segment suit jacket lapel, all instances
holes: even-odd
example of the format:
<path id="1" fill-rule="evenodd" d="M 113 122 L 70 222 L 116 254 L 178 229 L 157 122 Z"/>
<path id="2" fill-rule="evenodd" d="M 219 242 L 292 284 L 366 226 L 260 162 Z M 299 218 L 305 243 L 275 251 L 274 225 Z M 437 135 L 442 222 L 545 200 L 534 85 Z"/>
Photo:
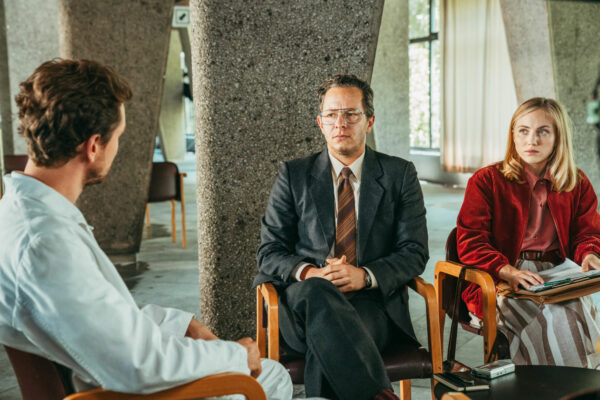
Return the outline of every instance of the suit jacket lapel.
<path id="1" fill-rule="evenodd" d="M 364 258 L 367 243 L 377 210 L 384 193 L 384 189 L 378 180 L 383 174 L 380 164 L 374 151 L 367 147 L 365 151 L 365 156 L 362 167 L 359 207 L 359 219 L 357 229 L 357 252 L 359 264 Z"/>
<path id="2" fill-rule="evenodd" d="M 309 184 L 309 191 L 312 198 L 312 203 L 315 205 L 324 240 L 327 244 L 329 249 L 332 246 L 335 239 L 335 213 L 334 206 L 335 202 L 333 190 L 333 184 L 330 161 L 327 150 L 323 150 L 317 157 L 311 171 L 312 178 Z"/>

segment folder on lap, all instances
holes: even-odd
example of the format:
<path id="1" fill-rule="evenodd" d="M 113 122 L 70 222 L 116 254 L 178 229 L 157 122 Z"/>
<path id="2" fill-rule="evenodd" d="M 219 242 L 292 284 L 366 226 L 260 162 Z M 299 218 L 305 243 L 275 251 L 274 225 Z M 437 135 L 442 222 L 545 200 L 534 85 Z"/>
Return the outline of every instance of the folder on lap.
<path id="1" fill-rule="evenodd" d="M 502 282 L 497 285 L 497 294 L 513 298 L 524 299 L 528 299 L 540 304 L 550 304 L 557 303 L 584 296 L 600 291 L 600 271 L 596 270 L 589 271 L 585 273 L 581 271 L 581 267 L 567 258 L 564 263 L 553 268 L 539 273 L 546 282 L 542 285 L 533 286 L 530 290 L 521 289 L 515 292 L 511 288 L 508 284 Z"/>

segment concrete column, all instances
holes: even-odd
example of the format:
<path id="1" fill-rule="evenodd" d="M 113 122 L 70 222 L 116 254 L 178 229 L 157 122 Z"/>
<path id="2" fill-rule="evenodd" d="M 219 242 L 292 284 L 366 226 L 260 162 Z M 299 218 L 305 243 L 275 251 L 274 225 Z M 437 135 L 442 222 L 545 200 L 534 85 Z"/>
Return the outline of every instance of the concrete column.
<path id="1" fill-rule="evenodd" d="M 324 148 L 324 141 L 316 123 L 318 108 L 317 89 L 322 81 L 335 73 L 350 72 L 367 79 L 371 78 L 383 0 L 288 1 L 268 0 L 260 2 L 223 2 L 215 0 L 199 0 L 191 2 L 194 90 L 198 187 L 198 220 L 200 287 L 202 319 L 224 339 L 255 334 L 255 296 L 250 284 L 257 271 L 255 256 L 259 241 L 260 220 L 277 170 L 282 161 L 307 155 Z"/>
<path id="2" fill-rule="evenodd" d="M 13 138 L 12 129 L 10 83 L 9 78 L 8 55 L 6 37 L 6 28 L 4 14 L 4 1 L 0 1 L 0 173 L 4 172 L 3 155 L 13 152 Z"/>
<path id="3" fill-rule="evenodd" d="M 120 141 L 119 153 L 105 182 L 85 189 L 78 203 L 88 222 L 95 227 L 95 235 L 102 248 L 110 254 L 135 253 L 140 247 L 144 211 L 149 183 L 152 155 L 158 124 L 159 109 L 162 91 L 162 83 L 168 46 L 173 3 L 160 0 L 133 0 L 124 2 L 116 0 L 97 1 L 91 0 L 59 0 L 60 30 L 60 51 L 62 56 L 68 58 L 91 58 L 113 66 L 131 85 L 135 97 L 126 105 L 127 129 Z"/>
<path id="4" fill-rule="evenodd" d="M 518 105 L 529 98 L 538 96 L 555 98 L 556 94 L 554 78 L 555 77 L 551 49 L 551 36 L 549 26 L 547 0 L 530 0 L 526 1 L 514 0 L 500 0 L 514 80 Z"/>
<path id="5" fill-rule="evenodd" d="M 586 102 L 590 97 L 599 73 L 600 65 L 600 24 L 600 2 L 576 2 L 548 1 L 550 19 L 549 19 L 552 41 L 552 54 L 556 92 L 558 100 L 565 106 L 573 122 L 573 142 L 576 165 L 590 178 L 596 193 L 600 193 L 600 164 L 596 145 L 597 133 L 594 127 L 586 123 Z"/>
<path id="6" fill-rule="evenodd" d="M 167 161 L 176 162 L 183 161 L 186 152 L 185 139 L 184 113 L 183 92 L 183 72 L 181 66 L 181 56 L 182 48 L 180 40 L 180 35 L 177 29 L 172 29 L 170 36 L 170 43 L 167 58 L 167 63 L 164 78 L 164 85 L 159 120 L 159 131 L 165 158 Z"/>
<path id="7" fill-rule="evenodd" d="M 0 75 L 4 75 L 0 80 L 0 109 L 2 120 L 2 140 L 5 154 L 24 154 L 28 151 L 25 140 L 17 134 L 18 120 L 18 112 L 13 98 L 19 92 L 18 84 L 31 75 L 34 69 L 43 62 L 59 56 L 58 15 L 57 0 L 42 0 L 22 1 L 2 0 L 3 20 L 0 16 Z"/>
<path id="8" fill-rule="evenodd" d="M 373 73 L 372 86 L 375 94 L 374 101 L 376 119 L 375 128 L 375 141 L 379 150 L 386 153 L 405 158 L 409 157 L 410 145 L 409 100 L 409 65 L 408 50 L 409 36 L 408 31 L 409 15 L 408 2 L 402 1 L 387 1 L 384 7 Z"/>

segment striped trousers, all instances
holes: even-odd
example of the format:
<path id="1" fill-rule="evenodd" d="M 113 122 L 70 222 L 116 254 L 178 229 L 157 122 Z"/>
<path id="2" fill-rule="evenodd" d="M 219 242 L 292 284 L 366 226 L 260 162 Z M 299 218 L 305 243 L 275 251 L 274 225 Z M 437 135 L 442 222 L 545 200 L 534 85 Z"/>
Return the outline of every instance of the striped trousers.
<path id="1" fill-rule="evenodd" d="M 552 365 L 582 367 L 596 369 L 600 368 L 600 355 L 596 354 L 595 346 L 600 338 L 600 316 L 590 296 L 583 297 L 555 304 L 540 305 L 532 301 L 515 299 L 497 295 L 497 321 L 498 327 L 509 340 L 511 358 L 515 364 L 538 365 Z M 524 260 L 519 260 L 516 265 L 518 269 L 536 272 L 552 268 L 554 264 L 547 262 Z"/>

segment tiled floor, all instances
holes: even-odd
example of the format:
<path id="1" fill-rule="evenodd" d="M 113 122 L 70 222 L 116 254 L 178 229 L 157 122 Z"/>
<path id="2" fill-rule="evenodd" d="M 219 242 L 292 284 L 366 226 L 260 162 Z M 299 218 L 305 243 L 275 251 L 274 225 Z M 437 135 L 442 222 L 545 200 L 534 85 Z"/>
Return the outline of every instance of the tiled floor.
<path id="1" fill-rule="evenodd" d="M 177 208 L 178 239 L 177 243 L 172 243 L 170 237 L 170 207 L 168 203 L 151 204 L 151 232 L 145 230 L 140 253 L 137 256 L 137 263 L 118 261 L 118 267 L 134 297 L 141 304 L 150 302 L 175 307 L 199 314 L 198 292 L 197 251 L 195 194 L 196 175 L 194 158 L 192 154 L 186 161 L 180 164 L 180 168 L 188 173 L 185 186 L 188 245 L 186 249 L 181 249 L 180 212 Z M 423 277 L 427 281 L 433 283 L 434 266 L 436 261 L 444 258 L 444 247 L 446 236 L 455 224 L 456 218 L 463 196 L 464 190 L 423 183 L 423 189 L 428 215 L 430 259 Z M 479 337 L 459 331 L 457 356 L 459 360 L 471 365 L 480 364 L 483 358 L 482 341 Z M 0 400 L 16 400 L 21 398 L 18 387 L 4 351 L 0 348 Z M 417 295 L 411 292 L 411 313 L 418 338 L 423 344 L 427 344 L 425 309 L 424 301 Z M 417 400 L 431 399 L 430 380 L 413 380 L 412 396 Z M 302 397 L 303 387 L 299 386 L 295 389 L 296 396 Z M 399 385 L 395 384 L 396 391 Z"/>

